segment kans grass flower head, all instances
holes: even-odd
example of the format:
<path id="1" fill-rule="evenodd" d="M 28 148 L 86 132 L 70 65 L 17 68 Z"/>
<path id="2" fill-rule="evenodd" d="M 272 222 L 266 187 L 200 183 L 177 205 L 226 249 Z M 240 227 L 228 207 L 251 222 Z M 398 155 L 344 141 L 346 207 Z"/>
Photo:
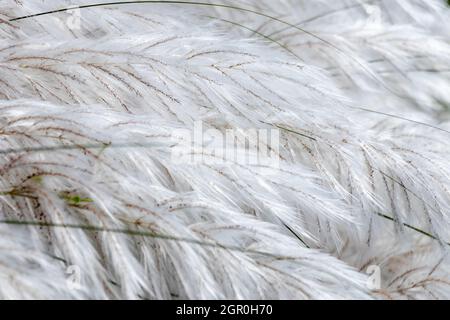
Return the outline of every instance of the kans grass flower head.
<path id="1" fill-rule="evenodd" d="M 0 7 L 0 298 L 143 299 L 429 299 L 450 298 L 450 147 L 450 11 L 444 0 L 350 0 L 328 1 L 285 0 L 207 1 L 135 1 L 115 5 L 105 1 L 23 1 L 3 0 Z"/>

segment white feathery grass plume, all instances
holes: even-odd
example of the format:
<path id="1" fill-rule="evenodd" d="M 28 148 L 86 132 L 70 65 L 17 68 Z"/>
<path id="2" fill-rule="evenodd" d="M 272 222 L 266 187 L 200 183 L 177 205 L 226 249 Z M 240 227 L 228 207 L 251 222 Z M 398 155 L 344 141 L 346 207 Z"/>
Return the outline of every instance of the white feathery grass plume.
<path id="1" fill-rule="evenodd" d="M 329 71 L 339 87 L 346 89 L 346 93 L 351 96 L 356 95 L 361 103 L 368 104 L 375 108 L 386 108 L 401 113 L 401 106 L 411 106 L 440 114 L 448 108 L 449 57 L 448 41 L 442 41 L 448 38 L 450 30 L 450 14 L 444 1 L 386 1 L 319 1 L 312 5 L 310 1 L 264 1 L 246 1 L 245 6 L 259 11 L 270 12 L 273 17 L 280 17 L 293 25 L 284 25 L 278 21 L 257 15 L 219 8 L 218 16 L 231 15 L 238 24 L 244 24 L 251 30 L 255 30 L 300 56 L 306 62 L 321 66 Z M 382 104 L 373 103 L 380 93 L 388 91 L 392 96 L 389 100 L 385 98 Z M 250 30 L 235 27 L 234 30 L 244 32 L 248 35 Z M 228 0 L 228 4 L 237 3 Z M 443 117 L 447 118 L 446 112 Z"/>
<path id="2" fill-rule="evenodd" d="M 64 265 L 48 252 L 35 248 L 29 241 L 34 239 L 28 235 L 26 230 L 13 229 L 2 226 L 0 230 L 0 237 L 1 241 L 0 250 L 0 298 L 5 299 L 38 299 L 44 297 L 52 299 L 83 298 L 82 287 L 73 292 L 67 290 L 70 286 Z"/>
<path id="3" fill-rule="evenodd" d="M 0 273 L 0 298 L 126 298 L 130 299 L 281 298 L 323 299 L 340 298 L 449 298 L 448 254 L 450 238 L 450 186 L 448 106 L 450 102 L 448 69 L 450 53 L 448 11 L 440 1 L 288 1 L 219 2 L 222 6 L 150 3 L 100 6 L 10 21 L 15 18 L 72 5 L 72 1 L 5 1 L 0 7 L 0 199 L 2 229 L 0 246 L 18 248 L 13 251 L 0 251 L 0 260 L 7 268 Z M 231 129 L 238 133 L 239 154 L 246 155 L 248 145 L 264 148 L 258 136 L 241 134 L 246 130 L 279 131 L 279 148 L 269 148 L 258 163 L 227 159 L 187 143 L 185 133 L 194 132 L 199 121 L 209 133 L 203 139 L 221 149 L 231 148 L 213 139 Z M 382 278 L 379 289 L 367 287 L 367 266 L 379 266 Z M 80 288 L 69 287 L 63 274 L 75 265 Z M 17 265 L 34 273 L 7 277 Z M 26 252 L 39 252 L 34 261 L 23 260 Z M 23 286 L 35 287 L 29 296 L 20 292 Z M 203 157 L 201 161 L 189 162 L 190 156 Z"/>
<path id="4" fill-rule="evenodd" d="M 363 278 L 329 256 L 302 247 L 298 240 L 282 234 L 282 228 L 259 221 L 254 216 L 208 190 L 203 191 L 199 179 L 217 176 L 217 183 L 225 190 L 234 186 L 225 177 L 226 169 L 202 167 L 197 168 L 172 166 L 166 164 L 170 157 L 170 132 L 173 128 L 146 121 L 146 117 L 140 116 L 141 125 L 128 116 L 97 108 L 93 111 L 81 108 L 54 106 L 34 102 L 18 101 L 2 106 L 2 117 L 9 125 L 4 127 L 4 134 L 9 136 L 2 149 L 16 150 L 22 148 L 23 152 L 16 152 L 3 163 L 2 186 L 3 194 L 13 197 L 3 203 L 5 220 L 37 221 L 44 227 L 49 225 L 96 226 L 116 230 L 125 230 L 125 234 L 114 232 L 97 233 L 78 228 L 45 228 L 37 230 L 43 236 L 33 241 L 62 259 L 80 267 L 83 275 L 82 282 L 92 289 L 91 294 L 102 294 L 105 286 L 118 297 L 133 298 L 168 298 L 172 297 L 205 298 L 247 297 L 284 298 L 290 297 L 311 298 L 364 297 Z M 53 150 L 31 150 L 36 146 L 55 146 L 65 141 L 66 148 L 57 152 Z M 69 148 L 75 143 L 89 145 L 99 144 L 98 148 Z M 313 286 L 318 279 L 328 284 L 322 288 Z M 347 295 L 340 292 L 343 281 L 348 290 Z M 131 140 L 143 148 L 128 146 Z M 248 169 L 236 173 L 244 177 Z M 127 230 L 133 231 L 135 238 L 128 235 Z M 95 130 L 89 127 L 89 123 L 95 123 Z M 71 130 L 64 127 L 71 122 Z M 188 266 L 195 266 L 195 272 Z M 116 146 L 122 141 L 123 147 Z"/>

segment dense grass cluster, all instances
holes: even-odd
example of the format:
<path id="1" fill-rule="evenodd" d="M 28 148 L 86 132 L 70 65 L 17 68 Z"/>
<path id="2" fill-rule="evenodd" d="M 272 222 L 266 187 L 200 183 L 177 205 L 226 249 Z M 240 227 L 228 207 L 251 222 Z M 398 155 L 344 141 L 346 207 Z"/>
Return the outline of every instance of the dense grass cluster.
<path id="1" fill-rule="evenodd" d="M 450 298 L 450 162 L 450 113 L 450 11 L 441 0 L 367 0 L 311 1 L 307 0 L 185 1 L 41 1 L 2 0 L 0 7 L 0 298 L 147 299 L 441 299 Z"/>

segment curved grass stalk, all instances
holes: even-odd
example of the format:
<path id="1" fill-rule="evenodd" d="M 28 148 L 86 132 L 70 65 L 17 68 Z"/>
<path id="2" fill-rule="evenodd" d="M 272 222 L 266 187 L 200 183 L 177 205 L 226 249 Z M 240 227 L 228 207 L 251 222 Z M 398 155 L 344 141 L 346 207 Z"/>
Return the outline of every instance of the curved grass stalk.
<path id="1" fill-rule="evenodd" d="M 311 22 L 324 17 L 343 11 L 348 10 L 359 7 L 362 7 L 364 4 L 374 2 L 374 0 L 369 0 L 364 2 L 358 3 L 352 5 L 348 5 L 344 7 L 336 9 L 330 10 L 321 14 L 319 14 L 299 22 L 295 24 L 295 25 L 299 26 L 306 23 Z M 273 36 L 288 30 L 292 28 L 293 27 L 287 26 L 283 28 L 273 32 L 268 36 Z"/>
<path id="2" fill-rule="evenodd" d="M 47 146 L 24 148 L 18 148 L 0 149 L 0 155 L 15 154 L 25 152 L 42 152 L 71 150 L 86 149 L 100 149 L 102 153 L 105 149 L 110 148 L 120 149 L 131 148 L 150 148 L 155 147 L 155 144 L 133 143 L 99 143 L 97 144 L 71 144 L 51 146 Z"/>
<path id="3" fill-rule="evenodd" d="M 249 31 L 267 40 L 276 44 L 298 59 L 303 62 L 304 60 L 286 46 L 272 38 L 254 29 L 249 28 L 239 23 L 221 18 L 210 16 L 205 16 L 212 19 L 214 19 L 227 23 L 240 27 Z"/>
<path id="4" fill-rule="evenodd" d="M 51 222 L 31 221 L 9 220 L 0 220 L 0 224 L 19 226 L 27 226 L 42 227 L 55 228 L 76 229 L 95 232 L 101 232 L 119 234 L 123 234 L 135 237 L 148 237 L 162 240 L 187 243 L 204 247 L 208 247 L 244 253 L 255 254 L 277 259 L 297 259 L 297 257 L 279 255 L 267 252 L 249 249 L 244 249 L 240 247 L 236 246 L 223 245 L 216 242 L 207 242 L 189 238 L 178 237 L 171 235 L 147 231 L 142 231 L 126 229 L 110 228 L 90 225 L 78 224 L 50 223 Z"/>
<path id="5" fill-rule="evenodd" d="M 204 247 L 208 247 L 237 252 L 260 255 L 276 259 L 296 259 L 296 257 L 290 256 L 277 255 L 272 253 L 256 250 L 246 249 L 236 246 L 223 245 L 215 242 L 207 242 L 189 238 L 178 237 L 171 235 L 158 233 L 154 232 L 125 229 L 98 227 L 100 226 L 76 224 L 62 224 L 46 222 L 36 221 L 4 220 L 0 220 L 0 224 L 19 226 L 29 226 L 55 228 L 76 229 L 95 232 L 101 232 L 128 235 L 134 237 L 148 237 L 162 240 L 178 242 L 201 246 Z M 402 225 L 411 230 L 437 241 L 441 242 L 450 247 L 450 242 L 443 242 L 438 238 L 427 232 L 416 227 L 406 223 L 402 223 Z M 380 217 L 394 222 L 398 222 L 395 218 L 381 213 L 375 213 Z M 302 240 L 301 242 L 306 246 L 306 245 Z"/>
<path id="6" fill-rule="evenodd" d="M 364 107 L 356 107 L 344 104 L 345 107 L 356 110 L 364 111 L 380 115 L 386 116 L 400 120 L 409 122 L 415 124 L 424 126 L 450 134 L 450 131 L 440 127 L 422 122 L 414 120 L 408 118 L 393 114 L 380 111 L 374 110 Z"/>

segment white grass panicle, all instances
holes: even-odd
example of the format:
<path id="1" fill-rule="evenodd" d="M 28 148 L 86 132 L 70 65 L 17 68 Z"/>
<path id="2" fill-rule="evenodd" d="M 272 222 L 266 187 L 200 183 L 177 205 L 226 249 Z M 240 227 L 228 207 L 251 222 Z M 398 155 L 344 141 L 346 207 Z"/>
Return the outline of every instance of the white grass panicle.
<path id="1" fill-rule="evenodd" d="M 242 1 L 209 1 L 193 3 L 157 3 L 150 1 L 90 6 L 91 1 L 2 1 L 0 7 L 0 298 L 150 299 L 450 299 L 450 152 L 450 41 L 450 12 L 444 0 Z M 199 124 L 201 141 L 195 140 Z"/>

